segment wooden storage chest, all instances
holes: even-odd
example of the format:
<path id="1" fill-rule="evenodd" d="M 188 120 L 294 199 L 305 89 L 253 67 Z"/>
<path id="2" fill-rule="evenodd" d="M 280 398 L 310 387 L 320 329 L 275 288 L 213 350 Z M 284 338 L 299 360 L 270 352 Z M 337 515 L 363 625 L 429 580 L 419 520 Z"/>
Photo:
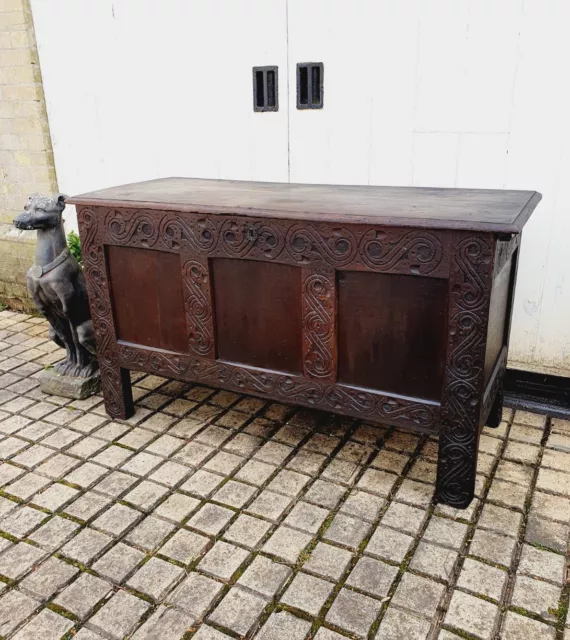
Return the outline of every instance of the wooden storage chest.
<path id="1" fill-rule="evenodd" d="M 106 189 L 68 199 L 77 206 L 85 269 L 96 336 L 106 408 L 110 416 L 125 418 L 134 412 L 128 370 L 141 370 L 260 396 L 440 435 L 437 499 L 455 507 L 467 507 L 473 497 L 479 434 L 485 422 L 497 427 L 501 418 L 502 392 L 520 236 L 520 232 L 541 197 L 537 192 L 389 187 L 323 186 L 170 178 Z"/>

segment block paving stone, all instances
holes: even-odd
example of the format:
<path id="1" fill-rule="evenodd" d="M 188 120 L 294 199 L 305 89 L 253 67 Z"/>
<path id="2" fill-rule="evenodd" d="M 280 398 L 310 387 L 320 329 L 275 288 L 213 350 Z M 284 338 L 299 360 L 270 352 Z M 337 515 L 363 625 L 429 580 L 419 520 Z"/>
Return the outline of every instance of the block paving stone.
<path id="1" fill-rule="evenodd" d="M 71 538 L 80 529 L 80 525 L 70 520 L 56 516 L 27 536 L 30 540 L 36 543 L 42 548 L 53 552 L 57 550 Z"/>
<path id="2" fill-rule="evenodd" d="M 127 586 L 151 597 L 159 602 L 181 577 L 184 573 L 183 569 L 170 563 L 155 557 L 153 557 L 139 569 L 134 574 L 127 582 Z"/>
<path id="3" fill-rule="evenodd" d="M 268 540 L 262 548 L 265 552 L 276 556 L 285 560 L 292 564 L 296 562 L 300 554 L 311 541 L 311 535 L 291 529 L 285 526 L 278 528 Z"/>
<path id="4" fill-rule="evenodd" d="M 130 634 L 142 616 L 150 606 L 147 602 L 130 594 L 125 591 L 117 591 L 108 601 L 94 616 L 89 619 L 88 626 L 96 631 L 100 631 L 104 635 L 110 636 L 114 640 L 122 640 L 126 635 Z"/>
<path id="5" fill-rule="evenodd" d="M 506 583 L 508 576 L 506 572 L 500 569 L 469 558 L 467 558 L 464 563 L 457 584 L 458 587 L 489 598 L 499 601 Z"/>
<path id="6" fill-rule="evenodd" d="M 55 603 L 63 607 L 81 619 L 86 618 L 96 604 L 106 596 L 112 590 L 112 585 L 105 581 L 88 573 L 82 573 L 78 578 L 58 595 L 54 600 Z"/>
<path id="7" fill-rule="evenodd" d="M 108 546 L 113 542 L 113 538 L 106 534 L 89 528 L 85 528 L 78 533 L 72 540 L 62 547 L 61 551 L 63 555 L 86 564 L 88 563 Z"/>
<path id="8" fill-rule="evenodd" d="M 24 542 L 20 542 L 12 546 L 3 552 L 0 556 L 0 575 L 4 576 L 13 580 L 17 580 L 45 558 L 46 552 L 39 548 L 31 545 Z"/>
<path id="9" fill-rule="evenodd" d="M 139 524 L 134 528 L 125 536 L 125 540 L 148 551 L 152 551 L 162 544 L 164 540 L 176 527 L 173 523 L 154 517 L 156 516 L 149 515 Z"/>
<path id="10" fill-rule="evenodd" d="M 311 554 L 310 558 L 303 566 L 304 570 L 318 575 L 325 578 L 336 581 L 343 575 L 351 560 L 352 554 L 348 551 L 326 543 L 319 542 Z"/>
<path id="11" fill-rule="evenodd" d="M 338 595 L 332 605 L 326 617 L 326 621 L 356 635 L 360 638 L 366 638 L 370 628 L 379 614 L 382 605 L 380 601 L 359 593 L 343 588 Z"/>
<path id="12" fill-rule="evenodd" d="M 498 607 L 486 601 L 464 593 L 460 591 L 455 591 L 452 597 L 444 622 L 452 627 L 454 627 L 464 632 L 470 633 L 485 640 L 490 640 L 493 636 L 493 631 L 495 627 L 499 612 Z"/>
<path id="13" fill-rule="evenodd" d="M 44 640 L 58 640 L 75 625 L 72 621 L 48 609 L 44 609 L 38 615 L 34 617 L 12 637 L 16 640 L 36 640 L 41 637 Z"/>
<path id="14" fill-rule="evenodd" d="M 238 580 L 238 584 L 245 586 L 263 596 L 271 598 L 281 589 L 293 571 L 288 567 L 282 564 L 274 562 L 264 556 L 258 555 Z"/>
<path id="15" fill-rule="evenodd" d="M 121 542 L 119 542 L 93 564 L 93 569 L 102 576 L 115 583 L 121 583 L 127 575 L 131 573 L 136 566 L 146 557 L 145 553 Z"/>
<path id="16" fill-rule="evenodd" d="M 176 589 L 176 590 L 167 597 L 167 601 L 177 608 L 190 614 L 199 619 L 203 617 L 204 614 L 223 588 L 223 584 L 219 582 L 195 572 L 191 572 Z"/>
<path id="17" fill-rule="evenodd" d="M 199 558 L 211 541 L 206 537 L 184 529 L 179 529 L 168 541 L 168 542 L 159 549 L 159 553 L 184 564 L 188 564 Z"/>
<path id="18" fill-rule="evenodd" d="M 198 568 L 205 572 L 222 579 L 229 580 L 239 567 L 246 559 L 249 555 L 248 551 L 222 541 L 218 541 L 199 563 Z"/>
<path id="19" fill-rule="evenodd" d="M 159 638 L 162 640 L 180 640 L 188 629 L 195 624 L 194 619 L 190 616 L 177 610 L 169 608 L 161 605 L 153 614 L 136 632 L 133 636 L 133 640 L 155 640 Z"/>
<path id="20" fill-rule="evenodd" d="M 91 523 L 94 529 L 95 528 L 115 536 L 120 536 L 138 520 L 142 517 L 142 513 L 122 504 L 115 504 L 107 510 Z"/>
<path id="21" fill-rule="evenodd" d="M 42 604 L 37 600 L 15 589 L 9 591 L 0 598 L 0 636 L 6 637 L 19 626 Z"/>
<path id="22" fill-rule="evenodd" d="M 37 598 L 43 600 L 49 599 L 52 595 L 60 590 L 75 577 L 79 570 L 75 567 L 53 556 L 52 556 L 20 582 L 19 588 Z"/>
<path id="23" fill-rule="evenodd" d="M 374 640 L 400 640 L 405 637 L 408 640 L 427 640 L 430 628 L 430 624 L 427 620 L 419 618 L 395 607 L 390 606 L 387 610 L 383 618 L 377 634 Z M 449 640 L 457 639 L 458 636 L 450 634 Z M 439 640 L 446 640 L 441 633 L 438 637 Z"/>
<path id="24" fill-rule="evenodd" d="M 258 619 L 261 615 L 267 604 L 266 600 L 257 595 L 253 594 L 238 587 L 233 587 L 227 594 L 209 617 L 211 621 L 221 625 L 233 631 L 241 636 L 245 636 L 256 623 Z"/>
<path id="25" fill-rule="evenodd" d="M 500 427 L 481 432 L 475 501 L 465 510 L 432 503 L 437 465 L 437 438 L 347 419 L 153 375 L 132 372 L 136 413 L 127 421 L 109 419 L 101 395 L 74 402 L 39 392 L 36 373 L 62 356 L 57 346 L 48 339 L 46 320 L 0 310 L 0 576 L 0 636 L 16 640 L 73 637 L 78 640 L 181 639 L 188 631 L 193 640 L 225 640 L 238 637 L 265 640 L 341 640 L 346 637 L 388 640 L 420 640 L 570 638 L 570 621 L 565 615 L 565 560 L 570 532 L 570 421 L 505 409 Z"/>
<path id="26" fill-rule="evenodd" d="M 0 522 L 0 530 L 13 536 L 20 538 L 25 536 L 35 529 L 45 520 L 49 517 L 47 513 L 24 505 L 19 507 L 13 511 Z"/>
<path id="27" fill-rule="evenodd" d="M 272 527 L 271 523 L 242 513 L 231 525 L 224 534 L 224 538 L 229 541 L 238 543 L 243 546 L 253 549 L 258 546 L 260 542 Z"/>
<path id="28" fill-rule="evenodd" d="M 347 585 L 354 587 L 367 593 L 379 597 L 383 597 L 387 595 L 394 580 L 398 572 L 398 568 L 378 560 L 366 556 L 359 559 L 356 565 L 351 572 L 346 582 Z M 402 589 L 402 583 L 399 584 L 398 590 Z M 429 584 L 435 584 L 430 582 Z"/>
<path id="29" fill-rule="evenodd" d="M 332 592 L 334 586 L 333 583 L 302 573 L 298 573 L 282 597 L 281 602 L 311 614 L 316 618 Z"/>
<path id="30" fill-rule="evenodd" d="M 305 640 L 312 624 L 309 621 L 299 618 L 285 611 L 272 613 L 264 626 L 256 636 L 260 640 L 281 640 L 285 638 L 289 640 Z"/>

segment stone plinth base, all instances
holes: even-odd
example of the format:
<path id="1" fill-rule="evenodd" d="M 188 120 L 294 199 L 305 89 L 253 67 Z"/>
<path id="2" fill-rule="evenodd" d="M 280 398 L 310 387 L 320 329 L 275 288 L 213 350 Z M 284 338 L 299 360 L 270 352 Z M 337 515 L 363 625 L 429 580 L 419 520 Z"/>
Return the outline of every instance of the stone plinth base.
<path id="1" fill-rule="evenodd" d="M 50 368 L 43 371 L 39 376 L 40 388 L 43 393 L 55 395 L 79 400 L 84 399 L 100 391 L 100 376 L 99 372 L 88 378 L 77 377 L 58 374 L 54 369 Z"/>

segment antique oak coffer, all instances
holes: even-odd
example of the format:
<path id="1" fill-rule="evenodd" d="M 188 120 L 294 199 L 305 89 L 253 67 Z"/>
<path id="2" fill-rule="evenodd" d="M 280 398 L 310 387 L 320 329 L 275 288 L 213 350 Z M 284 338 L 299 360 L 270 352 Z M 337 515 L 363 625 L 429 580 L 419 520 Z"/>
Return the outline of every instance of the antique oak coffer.
<path id="1" fill-rule="evenodd" d="M 497 427 L 502 417 L 502 390 L 521 229 L 541 198 L 537 192 L 518 191 L 304 185 L 170 178 L 102 190 L 68 199 L 77 206 L 85 270 L 96 336 L 106 410 L 112 417 L 125 418 L 134 412 L 128 370 L 141 370 L 379 422 L 440 435 L 436 499 L 456 507 L 466 507 L 473 498 L 479 434 L 484 423 Z"/>

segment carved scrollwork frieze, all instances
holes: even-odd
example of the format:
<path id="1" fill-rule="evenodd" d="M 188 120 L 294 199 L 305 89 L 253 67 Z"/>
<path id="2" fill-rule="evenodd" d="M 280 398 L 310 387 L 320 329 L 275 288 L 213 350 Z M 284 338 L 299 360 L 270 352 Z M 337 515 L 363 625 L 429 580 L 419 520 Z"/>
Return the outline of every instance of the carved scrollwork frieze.
<path id="1" fill-rule="evenodd" d="M 180 252 L 191 251 L 203 257 L 245 258 L 297 265 L 343 269 L 368 270 L 379 272 L 447 277 L 449 270 L 449 233 L 443 232 L 363 225 L 338 225 L 331 222 L 305 222 L 236 216 L 182 213 L 166 211 L 123 209 L 102 210 L 104 216 L 103 243 Z"/>
<path id="2" fill-rule="evenodd" d="M 334 381 L 336 377 L 336 278 L 334 270 L 318 270 L 303 268 L 302 292 L 303 334 L 303 364 L 304 374 L 308 377 Z"/>
<path id="3" fill-rule="evenodd" d="M 182 276 L 184 291 L 185 310 L 188 329 L 189 350 L 196 355 L 214 357 L 214 332 L 209 270 L 207 260 L 203 262 L 191 259 L 184 263 L 182 269 Z"/>
<path id="4" fill-rule="evenodd" d="M 158 227 L 156 223 L 155 217 L 152 211 L 136 210 L 111 209 L 107 214 L 105 221 L 105 227 L 107 232 L 113 243 L 126 246 L 134 246 L 151 247 L 155 245 L 158 239 Z"/>
<path id="5" fill-rule="evenodd" d="M 356 389 L 345 385 L 335 385 L 315 379 L 270 372 L 243 366 L 181 354 L 160 353 L 120 344 L 118 353 L 121 366 L 130 369 L 142 370 L 165 376 L 172 376 L 240 391 L 274 398 L 283 402 L 302 405 L 359 417 L 366 417 L 391 424 L 409 424 L 411 420 L 418 428 L 431 432 L 436 432 L 439 416 L 439 404 L 392 396 L 369 390 Z"/>
<path id="6" fill-rule="evenodd" d="M 159 235 L 162 245 L 169 250 L 191 249 L 193 251 L 201 253 L 208 253 L 214 249 L 218 241 L 219 230 L 218 225 L 212 218 L 204 216 L 187 216 L 177 213 L 164 213 L 161 219 L 157 217 L 156 225 L 159 229 Z M 160 216 L 160 212 L 154 212 L 156 216 Z"/>
<path id="7" fill-rule="evenodd" d="M 442 421 L 442 433 L 440 441 L 438 488 L 439 499 L 450 505 L 466 506 L 472 498 L 475 469 L 474 463 L 479 434 L 479 422 L 484 379 L 484 367 L 488 314 L 493 267 L 491 239 L 487 236 L 470 236 L 458 235 L 450 276 L 450 302 L 448 358 L 441 413 Z"/>
<path id="8" fill-rule="evenodd" d="M 364 263 L 372 269 L 390 271 L 397 267 L 408 270 L 411 274 L 426 275 L 435 270 L 441 262 L 443 255 L 443 247 L 439 238 L 435 235 L 426 231 L 411 231 L 403 235 L 391 233 L 385 230 L 371 229 L 363 235 L 359 247 L 360 255 Z"/>
<path id="9" fill-rule="evenodd" d="M 116 338 L 106 270 L 104 249 L 101 243 L 99 219 L 98 213 L 88 207 L 78 210 L 78 224 L 81 232 L 82 242 L 82 251 L 85 274 L 95 338 L 97 345 L 97 353 L 101 376 L 101 387 L 105 399 L 107 411 L 113 416 L 125 415 L 124 399 L 121 393 L 121 375 L 116 345 Z"/>

